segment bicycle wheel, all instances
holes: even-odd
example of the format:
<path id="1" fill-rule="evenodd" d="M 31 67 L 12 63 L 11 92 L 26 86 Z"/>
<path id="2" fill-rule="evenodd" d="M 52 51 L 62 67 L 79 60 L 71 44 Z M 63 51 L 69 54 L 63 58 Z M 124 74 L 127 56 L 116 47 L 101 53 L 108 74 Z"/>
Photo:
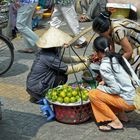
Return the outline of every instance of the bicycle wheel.
<path id="1" fill-rule="evenodd" d="M 135 72 L 140 80 L 140 63 L 139 63 L 136 68 Z"/>
<path id="2" fill-rule="evenodd" d="M 14 47 L 12 43 L 11 44 L 10 40 L 5 37 L 6 36 L 0 35 L 0 75 L 4 74 L 5 73 L 9 70 L 13 63 L 14 59 Z"/>

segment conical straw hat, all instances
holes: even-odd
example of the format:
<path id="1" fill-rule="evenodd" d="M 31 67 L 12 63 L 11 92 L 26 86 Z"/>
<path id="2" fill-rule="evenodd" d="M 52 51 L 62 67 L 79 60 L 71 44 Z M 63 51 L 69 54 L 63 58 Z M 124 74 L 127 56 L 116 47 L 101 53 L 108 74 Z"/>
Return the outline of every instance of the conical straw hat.
<path id="1" fill-rule="evenodd" d="M 64 32 L 56 28 L 52 27 L 50 27 L 39 39 L 36 43 L 38 47 L 43 48 L 47 48 L 60 47 L 64 45 L 64 43 L 67 43 L 72 40 L 72 37 Z"/>

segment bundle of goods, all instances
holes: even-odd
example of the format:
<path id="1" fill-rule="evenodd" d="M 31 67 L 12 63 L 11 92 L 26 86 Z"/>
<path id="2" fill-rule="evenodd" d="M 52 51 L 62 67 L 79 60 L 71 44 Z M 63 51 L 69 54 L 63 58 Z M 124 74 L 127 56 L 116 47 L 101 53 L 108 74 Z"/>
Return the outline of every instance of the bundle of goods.
<path id="1" fill-rule="evenodd" d="M 8 22 L 8 17 L 9 5 L 7 1 L 1 0 L 0 3 L 0 28 L 5 28 L 7 26 Z"/>
<path id="2" fill-rule="evenodd" d="M 85 88 L 89 88 L 90 85 L 84 83 L 76 84 L 74 82 L 74 84 L 58 86 L 58 87 L 51 89 L 50 89 L 46 95 L 47 100 L 51 103 L 52 103 L 55 114 L 55 118 L 60 122 L 66 123 L 73 124 L 84 122 L 88 120 L 91 116 L 91 109 L 90 102 L 88 98 L 88 90 Z"/>
<path id="3" fill-rule="evenodd" d="M 140 0 L 108 0 L 108 3 L 112 3 L 123 4 L 129 4 L 130 10 L 132 11 L 136 11 L 137 15 L 138 21 L 140 20 Z M 133 12 L 131 15 L 131 12 L 129 16 L 132 18 L 129 18 L 133 20 L 133 16 L 135 16 Z M 136 10 L 133 8 L 132 10 L 132 6 L 133 4 L 136 8 Z M 124 12 L 124 14 L 125 14 L 125 13 Z"/>

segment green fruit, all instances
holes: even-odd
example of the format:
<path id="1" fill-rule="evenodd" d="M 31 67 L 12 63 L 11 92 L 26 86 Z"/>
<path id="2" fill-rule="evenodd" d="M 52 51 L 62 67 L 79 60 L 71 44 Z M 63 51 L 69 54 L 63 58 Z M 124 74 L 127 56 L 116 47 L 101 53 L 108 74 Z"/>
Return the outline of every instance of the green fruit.
<path id="1" fill-rule="evenodd" d="M 57 100 L 57 96 L 52 96 L 51 98 L 53 102 L 56 102 Z"/>
<path id="2" fill-rule="evenodd" d="M 67 91 L 72 92 L 73 90 L 71 86 L 70 85 L 67 89 Z"/>
<path id="3" fill-rule="evenodd" d="M 51 99 L 51 95 L 52 97 L 50 90 L 46 95 L 45 97 L 49 99 Z"/>
<path id="4" fill-rule="evenodd" d="M 57 96 L 57 92 L 56 91 L 52 91 L 51 95 L 53 96 Z"/>
<path id="5" fill-rule="evenodd" d="M 66 93 L 67 92 L 61 91 L 59 95 L 59 96 L 64 98 L 65 96 L 66 98 Z"/>
<path id="6" fill-rule="evenodd" d="M 84 95 L 82 95 L 82 99 L 83 101 L 87 101 L 88 100 L 88 96 Z"/>
<path id="7" fill-rule="evenodd" d="M 79 88 L 78 86 L 74 89 L 79 92 L 80 90 L 80 86 Z"/>
<path id="8" fill-rule="evenodd" d="M 71 92 L 67 92 L 66 96 L 68 97 L 72 97 L 72 93 Z"/>
<path id="9" fill-rule="evenodd" d="M 88 96 L 88 92 L 84 92 L 84 95 L 87 96 Z"/>
<path id="10" fill-rule="evenodd" d="M 88 94 L 88 90 L 84 89 L 83 92 Z"/>
<path id="11" fill-rule="evenodd" d="M 76 98 L 77 101 L 81 101 L 79 100 L 81 99 L 79 95 L 77 95 Z"/>
<path id="12" fill-rule="evenodd" d="M 72 95 L 75 96 L 79 95 L 78 94 L 78 92 L 76 91 L 72 91 Z"/>
<path id="13" fill-rule="evenodd" d="M 47 97 L 50 101 L 52 97 L 51 95 L 47 95 Z"/>
<path id="14" fill-rule="evenodd" d="M 69 103 L 70 102 L 70 98 L 69 97 L 65 97 L 64 99 L 64 103 Z"/>
<path id="15" fill-rule="evenodd" d="M 67 93 L 68 92 L 67 89 L 63 89 L 63 92 Z"/>
<path id="16" fill-rule="evenodd" d="M 63 98 L 62 97 L 58 97 L 57 100 L 58 102 L 63 103 Z"/>
<path id="17" fill-rule="evenodd" d="M 61 87 L 64 89 L 66 88 L 67 90 L 68 86 L 67 84 L 66 84 Z"/>
<path id="18" fill-rule="evenodd" d="M 71 103 L 73 103 L 77 101 L 76 98 L 77 97 L 71 97 L 70 100 Z"/>

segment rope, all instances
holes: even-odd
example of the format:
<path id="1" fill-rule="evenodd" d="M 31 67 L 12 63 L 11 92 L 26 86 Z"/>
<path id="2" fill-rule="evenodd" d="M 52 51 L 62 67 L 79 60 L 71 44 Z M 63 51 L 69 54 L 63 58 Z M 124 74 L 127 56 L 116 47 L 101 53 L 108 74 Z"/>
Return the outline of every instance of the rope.
<path id="1" fill-rule="evenodd" d="M 84 51 L 83 56 L 85 56 L 85 54 L 89 45 L 96 33 L 95 31 L 88 43 Z"/>

